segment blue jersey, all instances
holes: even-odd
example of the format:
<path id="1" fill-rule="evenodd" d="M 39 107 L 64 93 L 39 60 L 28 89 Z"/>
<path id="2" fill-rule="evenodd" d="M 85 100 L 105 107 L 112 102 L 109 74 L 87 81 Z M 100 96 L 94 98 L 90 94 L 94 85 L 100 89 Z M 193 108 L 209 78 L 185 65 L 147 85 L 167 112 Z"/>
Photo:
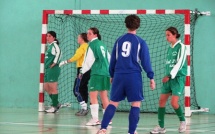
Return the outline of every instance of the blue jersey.
<path id="1" fill-rule="evenodd" d="M 136 35 L 134 34 L 128 33 L 118 38 L 114 45 L 114 48 L 113 48 L 111 57 L 109 71 L 112 78 L 113 78 L 115 73 L 123 73 L 121 74 L 130 73 L 137 73 L 137 72 L 141 73 L 142 69 L 141 68 L 142 65 L 142 67 L 147 74 L 147 77 L 151 79 L 153 79 L 154 75 L 154 73 L 151 66 L 150 57 L 148 47 L 146 43 L 143 39 Z M 141 66 L 140 65 L 141 62 Z"/>

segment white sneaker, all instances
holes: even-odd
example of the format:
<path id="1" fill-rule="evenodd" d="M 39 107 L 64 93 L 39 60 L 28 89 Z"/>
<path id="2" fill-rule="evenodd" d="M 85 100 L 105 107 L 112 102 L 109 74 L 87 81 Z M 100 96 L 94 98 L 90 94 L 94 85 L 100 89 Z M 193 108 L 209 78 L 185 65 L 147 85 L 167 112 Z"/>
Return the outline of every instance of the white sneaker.
<path id="1" fill-rule="evenodd" d="M 159 127 L 161 126 L 157 126 L 149 133 L 153 134 L 157 134 L 161 133 L 162 134 L 166 133 L 166 129 L 164 128 Z"/>
<path id="2" fill-rule="evenodd" d="M 180 124 L 178 131 L 181 133 L 186 131 L 186 121 L 181 121 Z"/>
<path id="3" fill-rule="evenodd" d="M 106 131 L 106 129 L 102 129 L 100 130 L 95 134 L 106 134 L 107 129 Z"/>
<path id="4" fill-rule="evenodd" d="M 134 133 L 134 134 L 138 134 L 136 130 Z M 130 134 L 129 132 L 128 134 Z"/>
<path id="5" fill-rule="evenodd" d="M 100 125 L 101 124 L 99 120 L 97 119 L 90 118 L 92 119 L 88 120 L 90 121 L 86 123 L 86 126 L 91 126 Z"/>
<path id="6" fill-rule="evenodd" d="M 50 109 L 46 110 L 45 111 L 45 112 L 50 113 L 55 113 L 57 111 L 55 107 L 51 107 Z"/>

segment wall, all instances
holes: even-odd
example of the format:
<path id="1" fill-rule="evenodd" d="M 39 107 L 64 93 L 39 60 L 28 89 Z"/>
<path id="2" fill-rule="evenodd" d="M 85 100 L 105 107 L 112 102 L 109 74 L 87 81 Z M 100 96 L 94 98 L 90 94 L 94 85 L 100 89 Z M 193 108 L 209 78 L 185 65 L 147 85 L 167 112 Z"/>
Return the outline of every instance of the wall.
<path id="1" fill-rule="evenodd" d="M 0 56 L 1 60 L 0 67 L 0 107 L 22 107 L 37 108 L 38 102 L 39 71 L 40 53 L 41 32 L 42 10 L 47 9 L 122 9 L 193 9 L 197 8 L 201 11 L 211 11 L 211 16 L 204 16 L 199 19 L 196 26 L 195 36 L 194 57 L 195 81 L 197 92 L 197 99 L 200 106 L 207 107 L 211 109 L 210 113 L 215 113 L 215 108 L 214 104 L 215 100 L 214 93 L 215 95 L 215 87 L 213 79 L 215 75 L 215 63 L 213 59 L 215 55 L 214 51 L 215 47 L 213 41 L 215 33 L 215 7 L 214 9 L 215 1 L 213 0 L 165 0 L 161 1 L 153 0 L 137 0 L 133 1 L 129 0 L 80 0 L 45 0 L 1 0 L 0 3 Z"/>

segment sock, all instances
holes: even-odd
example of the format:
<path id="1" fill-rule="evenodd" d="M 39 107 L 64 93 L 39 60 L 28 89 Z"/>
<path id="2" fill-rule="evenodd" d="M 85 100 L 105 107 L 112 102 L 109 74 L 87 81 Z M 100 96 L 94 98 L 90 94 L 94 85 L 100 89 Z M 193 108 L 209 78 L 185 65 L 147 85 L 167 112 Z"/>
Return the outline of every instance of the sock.
<path id="1" fill-rule="evenodd" d="M 110 104 L 109 104 L 106 109 L 103 116 L 101 127 L 101 129 L 107 129 L 107 127 L 109 123 L 113 117 L 115 113 L 116 109 L 116 107 L 114 105 Z"/>
<path id="2" fill-rule="evenodd" d="M 181 108 L 179 104 L 179 108 L 178 109 L 174 109 L 180 121 L 185 121 L 185 118 Z"/>
<path id="3" fill-rule="evenodd" d="M 58 101 L 58 94 L 52 94 L 52 97 L 53 107 L 57 107 L 59 102 Z"/>
<path id="4" fill-rule="evenodd" d="M 138 121 L 139 123 L 139 118 L 140 108 L 138 107 L 131 107 L 129 114 L 129 128 L 128 133 L 133 134 L 134 134 L 135 131 L 137 127 Z"/>
<path id="5" fill-rule="evenodd" d="M 87 110 L 87 103 L 86 105 L 85 101 L 82 101 L 81 103 L 80 101 L 81 109 Z"/>
<path id="6" fill-rule="evenodd" d="M 160 127 L 163 128 L 164 128 L 164 121 L 165 111 L 165 107 L 159 107 L 158 110 L 158 122 Z"/>
<path id="7" fill-rule="evenodd" d="M 50 99 L 53 101 L 52 98 L 52 94 L 49 94 Z M 51 107 L 53 104 L 52 102 Z"/>
<path id="8" fill-rule="evenodd" d="M 90 105 L 90 106 L 92 118 L 98 120 L 99 118 L 98 119 L 99 113 L 98 115 L 99 108 L 99 104 L 94 104 Z"/>

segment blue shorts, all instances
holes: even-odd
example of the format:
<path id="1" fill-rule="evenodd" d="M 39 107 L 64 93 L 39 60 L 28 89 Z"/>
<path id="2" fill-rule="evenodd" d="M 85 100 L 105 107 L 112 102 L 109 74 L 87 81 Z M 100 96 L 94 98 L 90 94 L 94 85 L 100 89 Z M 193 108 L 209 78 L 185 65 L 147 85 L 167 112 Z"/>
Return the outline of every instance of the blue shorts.
<path id="1" fill-rule="evenodd" d="M 144 99 L 143 94 L 142 77 L 141 73 L 131 73 L 129 74 L 114 74 L 114 76 L 111 89 L 110 100 L 116 102 L 117 102 L 124 100 L 126 96 L 128 101 L 128 102 L 141 101 Z"/>

